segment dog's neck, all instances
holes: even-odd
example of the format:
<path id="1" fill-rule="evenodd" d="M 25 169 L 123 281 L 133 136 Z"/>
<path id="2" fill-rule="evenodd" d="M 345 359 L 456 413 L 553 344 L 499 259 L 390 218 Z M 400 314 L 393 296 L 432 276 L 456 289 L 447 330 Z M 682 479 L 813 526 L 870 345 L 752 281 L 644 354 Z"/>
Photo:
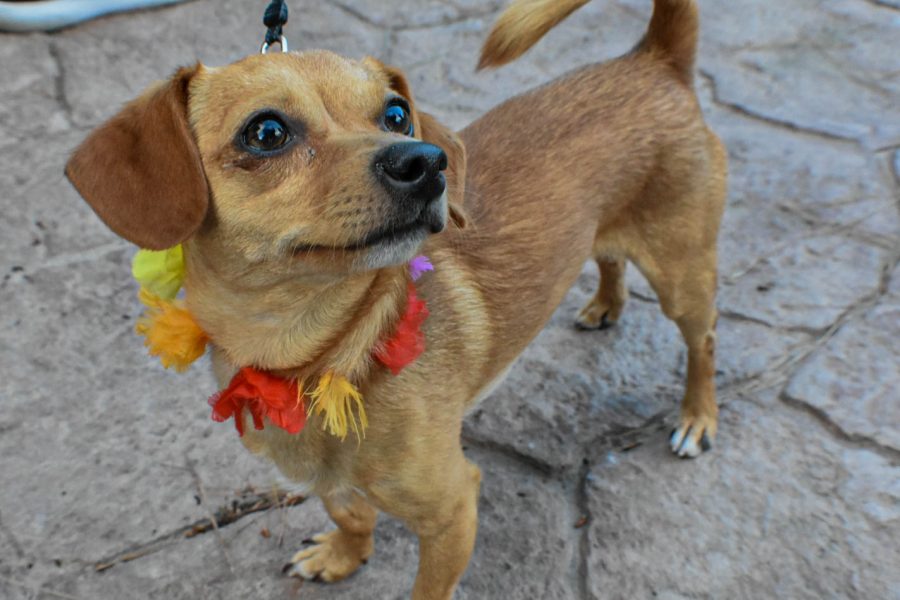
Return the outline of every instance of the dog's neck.
<path id="1" fill-rule="evenodd" d="M 342 277 L 320 278 L 300 277 L 274 272 L 263 266 L 254 266 L 238 257 L 230 256 L 225 260 L 219 247 L 213 250 L 201 243 L 188 243 L 185 248 L 187 272 L 186 295 L 189 310 L 217 347 L 234 367 L 250 366 L 305 377 L 327 370 L 333 370 L 351 378 L 362 378 L 371 364 L 371 352 L 398 318 L 403 305 L 409 276 L 406 266 L 391 267 Z"/>

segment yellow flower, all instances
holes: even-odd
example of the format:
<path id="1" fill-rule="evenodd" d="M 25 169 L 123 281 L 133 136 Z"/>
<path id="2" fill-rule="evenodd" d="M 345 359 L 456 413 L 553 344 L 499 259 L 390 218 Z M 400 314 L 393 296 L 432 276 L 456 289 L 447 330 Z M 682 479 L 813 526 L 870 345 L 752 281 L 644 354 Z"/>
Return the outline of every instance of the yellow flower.
<path id="1" fill-rule="evenodd" d="M 324 415 L 323 428 L 327 428 L 331 434 L 344 439 L 348 433 L 348 425 L 353 429 L 359 439 L 365 433 L 368 423 L 362 400 L 362 396 L 352 383 L 342 376 L 335 374 L 331 371 L 327 371 L 319 380 L 317 388 L 311 395 L 312 402 L 308 410 L 309 414 Z M 359 414 L 359 426 L 353 414 L 353 408 L 354 402 Z"/>
<path id="2" fill-rule="evenodd" d="M 139 250 L 132 261 L 132 274 L 142 287 L 162 299 L 170 300 L 174 298 L 182 286 L 185 275 L 185 268 L 182 245 L 178 245 L 162 251 Z"/>
<path id="3" fill-rule="evenodd" d="M 144 345 L 148 347 L 150 355 L 159 357 L 165 368 L 174 367 L 178 372 L 182 372 L 205 353 L 208 337 L 180 302 L 166 300 L 141 287 L 139 298 L 148 308 L 137 322 L 135 329 L 137 333 L 145 337 Z"/>

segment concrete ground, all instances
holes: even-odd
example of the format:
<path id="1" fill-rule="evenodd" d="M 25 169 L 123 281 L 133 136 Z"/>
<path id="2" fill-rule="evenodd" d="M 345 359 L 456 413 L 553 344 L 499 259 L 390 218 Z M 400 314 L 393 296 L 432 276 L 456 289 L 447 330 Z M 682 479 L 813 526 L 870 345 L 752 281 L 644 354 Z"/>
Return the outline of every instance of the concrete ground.
<path id="1" fill-rule="evenodd" d="M 571 326 L 575 311 L 588 297 L 596 276 L 590 264 L 555 316 L 517 364 L 507 382 L 465 421 L 467 453 L 485 470 L 478 547 L 456 596 L 461 599 L 676 598 L 900 598 L 900 166 L 900 4 L 895 0 L 701 0 L 704 21 L 697 87 L 709 121 L 729 147 L 731 192 L 722 230 L 718 386 L 723 410 L 714 450 L 694 462 L 674 459 L 664 445 L 681 393 L 686 354 L 674 326 L 663 318 L 645 282 L 630 269 L 631 300 L 620 326 L 605 332 L 577 333 Z M 62 177 L 65 156 L 88 132 L 149 83 L 194 60 L 222 65 L 257 49 L 263 0 L 199 0 L 175 7 L 108 18 L 54 34 L 0 36 L 0 599 L 250 598 L 406 598 L 415 573 L 416 541 L 399 523 L 385 516 L 377 531 L 375 556 L 350 580 L 331 586 L 285 579 L 279 570 L 304 539 L 331 526 L 319 502 L 281 496 L 273 468 L 246 453 L 230 427 L 211 422 L 205 398 L 216 388 L 205 364 L 177 376 L 147 357 L 132 329 L 140 309 L 128 268 L 134 248 L 110 234 Z M 292 0 L 288 36 L 295 49 L 324 47 L 355 57 L 369 53 L 405 69 L 423 106 L 460 127 L 502 99 L 578 65 L 624 52 L 640 37 L 649 16 L 649 0 L 594 2 L 552 33 L 521 61 L 496 73 L 473 74 L 478 48 L 500 6 L 499 0 Z"/>

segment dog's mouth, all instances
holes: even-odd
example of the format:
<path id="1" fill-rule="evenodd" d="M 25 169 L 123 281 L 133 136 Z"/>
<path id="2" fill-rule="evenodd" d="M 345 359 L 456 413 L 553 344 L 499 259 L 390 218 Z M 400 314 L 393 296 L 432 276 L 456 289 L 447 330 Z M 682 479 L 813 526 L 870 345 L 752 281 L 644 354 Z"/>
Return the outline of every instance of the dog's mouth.
<path id="1" fill-rule="evenodd" d="M 430 204 L 412 219 L 399 224 L 393 223 L 379 228 L 369 233 L 357 241 L 342 245 L 326 245 L 301 243 L 293 246 L 291 250 L 294 257 L 307 255 L 319 251 L 333 252 L 337 251 L 354 252 L 372 249 L 378 247 L 383 248 L 417 241 L 422 242 L 428 234 L 440 233 L 446 225 L 446 211 L 445 204 L 440 197 Z"/>
<path id="2" fill-rule="evenodd" d="M 371 233 L 361 242 L 345 247 L 350 250 L 360 250 L 381 244 L 390 244 L 401 241 L 409 237 L 415 237 L 432 227 L 423 220 L 417 219 L 413 221 L 397 227 L 386 227 Z"/>

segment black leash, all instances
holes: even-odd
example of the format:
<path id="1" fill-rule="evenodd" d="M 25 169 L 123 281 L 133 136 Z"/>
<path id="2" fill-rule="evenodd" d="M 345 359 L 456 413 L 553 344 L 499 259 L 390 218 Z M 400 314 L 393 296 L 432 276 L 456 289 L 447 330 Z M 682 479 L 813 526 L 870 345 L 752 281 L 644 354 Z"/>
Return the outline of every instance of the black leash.
<path id="1" fill-rule="evenodd" d="M 263 22 L 267 29 L 264 41 L 259 52 L 265 54 L 273 44 L 279 44 L 282 52 L 288 52 L 288 46 L 287 41 L 283 33 L 283 26 L 288 22 L 288 8 L 286 0 L 272 0 L 266 9 L 264 15 Z"/>

